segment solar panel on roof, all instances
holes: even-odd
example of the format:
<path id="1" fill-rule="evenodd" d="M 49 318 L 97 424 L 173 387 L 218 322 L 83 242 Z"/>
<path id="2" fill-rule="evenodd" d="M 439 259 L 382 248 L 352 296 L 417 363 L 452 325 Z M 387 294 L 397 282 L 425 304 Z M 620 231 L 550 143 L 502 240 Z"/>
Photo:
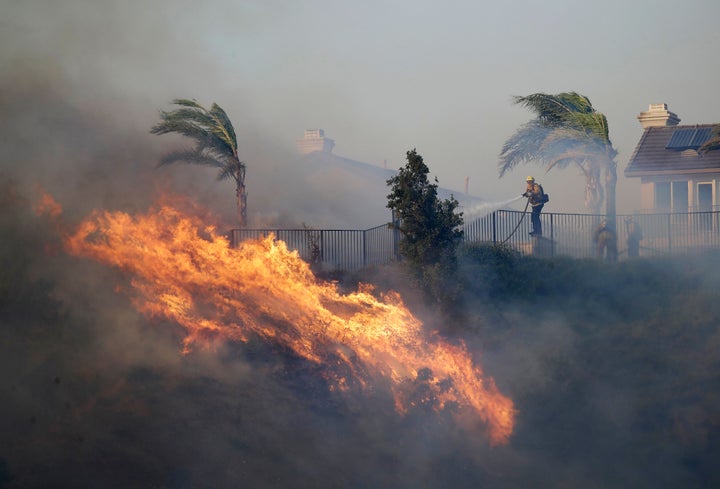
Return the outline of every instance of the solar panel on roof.
<path id="1" fill-rule="evenodd" d="M 666 146 L 666 149 L 684 150 L 688 148 L 693 136 L 695 132 L 695 129 L 677 129 L 672 133 L 671 137 Z"/>
<path id="2" fill-rule="evenodd" d="M 704 128 L 700 128 L 696 129 L 695 133 L 691 142 L 692 147 L 696 149 L 698 148 L 709 139 L 712 129 L 711 127 L 706 127 Z"/>
<path id="3" fill-rule="evenodd" d="M 709 139 L 712 128 L 708 127 L 703 128 L 683 129 L 676 129 L 673 133 L 665 148 L 673 150 L 682 151 L 688 149 L 693 149 L 697 150 L 703 143 Z"/>

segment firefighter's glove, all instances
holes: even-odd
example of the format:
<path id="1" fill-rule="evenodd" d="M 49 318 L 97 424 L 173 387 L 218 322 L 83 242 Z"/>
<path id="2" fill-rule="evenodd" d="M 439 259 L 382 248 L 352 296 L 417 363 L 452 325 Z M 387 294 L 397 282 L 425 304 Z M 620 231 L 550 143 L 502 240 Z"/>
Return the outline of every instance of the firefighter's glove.
<path id="1" fill-rule="evenodd" d="M 521 197 L 528 197 L 528 195 L 526 191 L 525 193 L 521 194 Z"/>

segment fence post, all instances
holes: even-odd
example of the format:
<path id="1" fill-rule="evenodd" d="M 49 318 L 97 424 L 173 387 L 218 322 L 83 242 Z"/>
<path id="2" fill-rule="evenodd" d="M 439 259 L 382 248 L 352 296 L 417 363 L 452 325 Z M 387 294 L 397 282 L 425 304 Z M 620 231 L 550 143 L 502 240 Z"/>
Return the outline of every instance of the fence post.
<path id="1" fill-rule="evenodd" d="M 494 245 L 497 244 L 497 240 L 496 219 L 496 215 L 497 211 L 493 211 L 492 214 L 492 240 Z"/>
<path id="2" fill-rule="evenodd" d="M 554 235 L 554 214 L 550 212 L 550 241 L 551 253 L 551 257 L 554 257 L 555 246 Z"/>
<path id="3" fill-rule="evenodd" d="M 367 251 L 366 238 L 367 230 L 363 230 L 362 234 L 362 238 L 363 258 L 363 267 L 367 267 Z"/>
<path id="4" fill-rule="evenodd" d="M 325 251 L 324 240 L 325 230 L 321 230 L 320 233 L 320 263 L 324 264 L 326 260 Z"/>
<path id="5" fill-rule="evenodd" d="M 399 262 L 400 258 L 399 245 L 400 239 L 400 235 L 398 227 L 399 220 L 397 219 L 395 213 L 394 208 L 391 215 L 392 223 L 392 229 L 393 251 L 394 259 Z"/>
<path id="6" fill-rule="evenodd" d="M 668 254 L 672 254 L 672 240 L 671 236 L 672 234 L 671 230 L 672 222 L 671 218 L 671 214 L 670 211 L 667 215 L 668 219 L 667 221 L 668 235 L 667 234 L 668 242 Z"/>

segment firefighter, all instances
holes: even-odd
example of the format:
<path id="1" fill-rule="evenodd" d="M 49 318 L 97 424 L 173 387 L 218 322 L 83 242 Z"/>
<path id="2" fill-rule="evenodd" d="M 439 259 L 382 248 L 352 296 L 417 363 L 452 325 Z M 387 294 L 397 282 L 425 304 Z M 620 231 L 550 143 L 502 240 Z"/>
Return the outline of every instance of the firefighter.
<path id="1" fill-rule="evenodd" d="M 639 242 L 643 239 L 642 230 L 639 224 L 631 217 L 627 217 L 625 221 L 627 241 L 628 253 L 628 257 L 639 257 Z"/>
<path id="2" fill-rule="evenodd" d="M 617 239 L 614 227 L 608 220 L 603 220 L 594 232 L 593 239 L 596 245 L 597 258 L 604 259 L 608 262 L 617 262 Z"/>
<path id="3" fill-rule="evenodd" d="M 548 200 L 541 185 L 535 182 L 535 178 L 529 175 L 526 179 L 527 186 L 525 192 L 521 195 L 527 198 L 532 208 L 531 216 L 532 230 L 529 234 L 532 236 L 542 236 L 542 224 L 540 219 L 540 215 L 544 205 Z"/>

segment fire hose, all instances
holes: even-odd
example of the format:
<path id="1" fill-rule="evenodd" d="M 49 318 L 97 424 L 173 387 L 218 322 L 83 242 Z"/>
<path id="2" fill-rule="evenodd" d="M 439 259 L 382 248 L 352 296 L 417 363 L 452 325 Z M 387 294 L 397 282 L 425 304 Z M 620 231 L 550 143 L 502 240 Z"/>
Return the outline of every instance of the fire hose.
<path id="1" fill-rule="evenodd" d="M 525 216 L 526 216 L 528 207 L 529 205 L 529 198 L 526 202 L 526 205 L 523 211 L 521 218 L 516 226 L 506 239 L 499 243 L 502 245 L 506 243 L 517 231 L 523 221 Z"/>

